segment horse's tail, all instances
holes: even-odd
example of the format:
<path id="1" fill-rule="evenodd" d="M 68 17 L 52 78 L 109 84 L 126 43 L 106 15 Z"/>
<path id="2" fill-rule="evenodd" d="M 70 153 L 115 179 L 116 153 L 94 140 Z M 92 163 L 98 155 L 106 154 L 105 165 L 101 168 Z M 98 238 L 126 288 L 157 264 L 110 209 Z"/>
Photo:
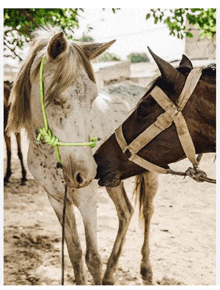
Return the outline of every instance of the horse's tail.
<path id="1" fill-rule="evenodd" d="M 144 215 L 149 211 L 153 211 L 153 199 L 157 191 L 158 187 L 158 174 L 156 174 L 151 172 L 148 172 L 137 175 L 135 178 L 135 186 L 133 194 L 135 195 L 135 201 L 136 205 L 138 202 L 139 206 L 139 218 L 142 223 L 144 219 Z"/>

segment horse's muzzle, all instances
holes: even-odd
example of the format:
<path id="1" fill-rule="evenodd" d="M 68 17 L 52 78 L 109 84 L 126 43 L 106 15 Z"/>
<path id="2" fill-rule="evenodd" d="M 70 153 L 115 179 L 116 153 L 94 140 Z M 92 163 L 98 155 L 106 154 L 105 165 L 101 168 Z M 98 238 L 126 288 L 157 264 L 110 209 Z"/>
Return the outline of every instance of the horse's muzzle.
<path id="1" fill-rule="evenodd" d="M 100 180 L 98 182 L 98 183 L 100 186 L 113 187 L 117 187 L 121 182 L 121 180 L 118 174 L 116 173 L 110 172 L 106 172 L 108 173 L 102 174 L 103 175 L 99 176 L 98 172 L 95 178 Z"/>

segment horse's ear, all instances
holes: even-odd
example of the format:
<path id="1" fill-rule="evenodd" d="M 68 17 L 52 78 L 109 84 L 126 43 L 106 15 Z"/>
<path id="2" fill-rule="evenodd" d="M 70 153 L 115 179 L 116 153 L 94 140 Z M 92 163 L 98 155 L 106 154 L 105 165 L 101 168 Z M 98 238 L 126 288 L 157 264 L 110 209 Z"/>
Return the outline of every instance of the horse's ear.
<path id="1" fill-rule="evenodd" d="M 187 67 L 191 69 L 193 69 L 193 66 L 191 62 L 187 56 L 183 54 L 182 57 L 181 61 L 179 65 L 179 67 Z"/>
<path id="2" fill-rule="evenodd" d="M 47 49 L 49 56 L 53 57 L 51 58 L 53 59 L 58 58 L 56 57 L 65 51 L 66 51 L 67 47 L 67 41 L 65 36 L 63 32 L 60 32 L 58 33 L 52 37 L 50 41 Z"/>
<path id="3" fill-rule="evenodd" d="M 160 71 L 162 76 L 166 81 L 174 84 L 179 78 L 183 77 L 183 75 L 175 68 L 169 63 L 161 58 L 155 54 L 154 54 L 152 50 L 148 47 L 148 49 L 150 53 L 155 61 Z"/>
<path id="4" fill-rule="evenodd" d="M 105 43 L 97 43 L 83 44 L 79 46 L 83 49 L 85 55 L 91 60 L 95 58 L 102 53 L 112 45 L 116 40 L 112 40 L 112 41 Z"/>

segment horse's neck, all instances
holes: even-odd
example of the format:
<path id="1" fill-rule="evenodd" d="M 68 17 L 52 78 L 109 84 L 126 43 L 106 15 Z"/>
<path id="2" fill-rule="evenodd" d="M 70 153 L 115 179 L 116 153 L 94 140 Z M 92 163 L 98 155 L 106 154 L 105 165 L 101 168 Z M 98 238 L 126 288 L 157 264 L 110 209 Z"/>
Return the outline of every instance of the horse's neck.
<path id="1" fill-rule="evenodd" d="M 96 99 L 93 103 L 91 115 L 91 135 L 100 137 L 102 142 L 98 142 L 95 150 L 99 149 L 98 148 L 115 130 L 129 115 L 136 105 L 139 100 L 143 95 L 145 91 L 145 88 L 139 85 L 128 82 L 124 82 L 116 85 L 109 86 L 102 90 L 101 91 Z"/>
<path id="2" fill-rule="evenodd" d="M 203 122 L 202 124 L 201 122 L 201 126 L 195 142 L 194 142 L 196 149 L 197 153 L 201 153 L 216 152 L 216 127 L 210 124 L 208 124 L 205 122 Z"/>
<path id="3" fill-rule="evenodd" d="M 198 131 L 197 137 L 196 144 L 197 142 L 198 153 L 215 152 L 216 152 L 216 105 L 215 101 L 216 97 L 215 98 L 216 91 L 215 87 L 213 84 L 213 89 L 206 92 L 202 95 L 202 93 L 199 97 L 200 106 L 197 106 L 197 111 L 199 115 L 199 121 L 197 125 L 197 133 Z M 210 84 L 209 87 L 211 86 Z"/>

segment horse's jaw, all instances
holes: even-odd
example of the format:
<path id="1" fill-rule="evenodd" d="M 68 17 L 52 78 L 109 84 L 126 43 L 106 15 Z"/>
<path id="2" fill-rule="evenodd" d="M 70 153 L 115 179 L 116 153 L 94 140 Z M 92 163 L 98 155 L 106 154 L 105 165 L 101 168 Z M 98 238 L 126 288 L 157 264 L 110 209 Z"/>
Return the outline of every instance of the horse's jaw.
<path id="1" fill-rule="evenodd" d="M 95 178 L 98 179 L 99 179 L 98 184 L 101 186 L 112 187 L 116 187 L 121 183 L 121 179 L 119 175 L 116 173 L 112 172 L 108 172 L 100 176 L 97 174 Z"/>

